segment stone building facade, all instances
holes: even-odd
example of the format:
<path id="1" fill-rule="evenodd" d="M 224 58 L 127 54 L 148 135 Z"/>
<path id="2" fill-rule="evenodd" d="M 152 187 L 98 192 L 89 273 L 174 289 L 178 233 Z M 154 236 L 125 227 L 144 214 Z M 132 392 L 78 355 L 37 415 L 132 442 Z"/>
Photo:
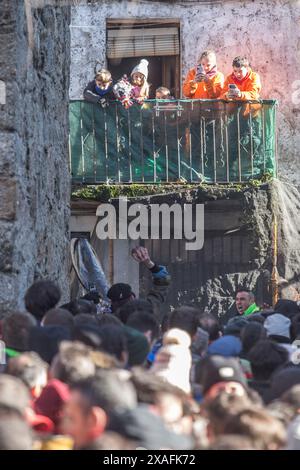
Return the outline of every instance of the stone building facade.
<path id="1" fill-rule="evenodd" d="M 0 80 L 5 91 L 0 106 L 0 311 L 4 313 L 12 308 L 22 309 L 24 292 L 34 280 L 46 277 L 58 281 L 66 298 L 69 290 L 68 276 L 69 272 L 68 226 L 69 220 L 70 181 L 67 150 L 68 146 L 68 103 L 70 42 L 69 33 L 70 10 L 68 6 L 57 6 L 59 2 L 35 0 L 0 0 Z"/>
<path id="2" fill-rule="evenodd" d="M 106 21 L 114 18 L 139 20 L 147 18 L 160 19 L 177 19 L 180 23 L 182 79 L 190 67 L 194 66 L 196 60 L 203 49 L 212 48 L 217 51 L 219 59 L 219 68 L 226 74 L 230 73 L 232 58 L 238 55 L 246 55 L 250 58 L 253 68 L 261 74 L 263 85 L 261 98 L 273 98 L 279 100 L 278 114 L 279 176 L 299 186 L 300 167 L 298 163 L 298 150 L 300 143 L 300 135 L 298 131 L 300 127 L 300 1 L 270 0 L 263 1 L 241 0 L 205 1 L 199 0 L 171 1 L 119 1 L 115 0 L 103 1 L 88 1 L 84 0 L 72 8 L 71 33 L 71 66 L 70 99 L 80 99 L 85 84 L 93 77 L 96 60 L 101 66 L 106 66 Z"/>

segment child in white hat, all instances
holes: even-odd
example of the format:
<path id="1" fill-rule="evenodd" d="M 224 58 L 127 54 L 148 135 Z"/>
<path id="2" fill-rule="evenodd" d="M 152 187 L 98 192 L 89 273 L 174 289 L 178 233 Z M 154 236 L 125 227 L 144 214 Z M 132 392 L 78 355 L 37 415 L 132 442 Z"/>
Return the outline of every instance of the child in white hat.
<path id="1" fill-rule="evenodd" d="M 130 77 L 130 81 L 125 74 L 114 86 L 114 92 L 116 99 L 120 100 L 124 107 L 128 108 L 135 102 L 139 104 L 142 104 L 144 100 L 149 97 L 149 85 L 147 81 L 148 75 L 148 62 L 146 59 L 142 59 L 139 64 L 134 67 L 132 71 Z"/>

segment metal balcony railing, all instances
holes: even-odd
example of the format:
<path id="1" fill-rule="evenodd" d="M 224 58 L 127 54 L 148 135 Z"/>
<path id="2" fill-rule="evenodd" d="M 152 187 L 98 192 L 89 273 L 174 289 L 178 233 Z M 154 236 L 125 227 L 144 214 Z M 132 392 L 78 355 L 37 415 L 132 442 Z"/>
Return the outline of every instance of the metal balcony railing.
<path id="1" fill-rule="evenodd" d="M 136 104 L 127 110 L 118 102 L 111 102 L 109 107 L 104 109 L 97 105 L 83 101 L 70 101 L 70 163 L 73 183 L 91 184 L 106 183 L 114 184 L 135 183 L 157 183 L 180 182 L 197 183 L 201 182 L 214 183 L 240 183 L 255 179 L 259 179 L 265 175 L 276 176 L 276 100 L 240 102 L 228 102 L 221 100 L 179 100 L 163 101 L 147 100 L 142 107 Z"/>

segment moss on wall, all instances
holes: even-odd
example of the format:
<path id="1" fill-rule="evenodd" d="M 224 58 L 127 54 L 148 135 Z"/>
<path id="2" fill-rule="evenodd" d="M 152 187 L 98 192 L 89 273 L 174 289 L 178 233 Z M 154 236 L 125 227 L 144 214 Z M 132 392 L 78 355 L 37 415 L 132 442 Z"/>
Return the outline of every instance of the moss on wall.
<path id="1" fill-rule="evenodd" d="M 139 184 L 117 185 L 109 185 L 105 184 L 81 186 L 74 186 L 72 192 L 72 200 L 85 200 L 105 202 L 118 197 L 136 198 L 155 195 L 178 193 L 188 193 L 186 192 L 201 194 L 209 200 L 214 199 L 221 199 L 230 197 L 234 197 L 234 193 L 240 193 L 252 188 L 258 188 L 273 180 L 267 175 L 260 180 L 251 180 L 247 183 L 227 184 L 182 184 L 178 183 L 162 184 Z"/>

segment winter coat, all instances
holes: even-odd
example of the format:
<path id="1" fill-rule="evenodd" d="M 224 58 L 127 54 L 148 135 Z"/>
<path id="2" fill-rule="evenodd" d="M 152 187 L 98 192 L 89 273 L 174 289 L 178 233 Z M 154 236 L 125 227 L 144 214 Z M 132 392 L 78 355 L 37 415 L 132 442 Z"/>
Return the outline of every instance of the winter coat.
<path id="1" fill-rule="evenodd" d="M 192 68 L 188 73 L 183 85 L 183 93 L 186 98 L 199 99 L 214 99 L 219 98 L 222 92 L 224 83 L 224 75 L 220 72 L 218 72 L 206 82 L 206 81 L 199 82 L 197 85 L 197 90 L 193 93 L 191 90 L 191 86 L 190 81 L 195 79 L 196 73 L 196 68 Z"/>
<path id="2" fill-rule="evenodd" d="M 260 95 L 261 87 L 262 89 L 261 83 L 260 76 L 250 68 L 248 73 L 244 79 L 238 80 L 235 76 L 233 72 L 226 78 L 222 92 L 221 98 L 225 99 L 229 88 L 229 84 L 234 84 L 238 87 L 241 92 L 241 97 L 238 98 L 238 100 L 258 100 Z"/>
<path id="3" fill-rule="evenodd" d="M 96 88 L 96 83 L 94 79 L 93 81 L 89 82 L 84 91 L 83 95 L 85 100 L 90 102 L 99 104 L 104 105 L 104 107 L 108 105 L 108 100 L 115 100 L 114 95 L 112 90 L 112 86 L 111 86 L 106 90 L 100 90 Z"/>

